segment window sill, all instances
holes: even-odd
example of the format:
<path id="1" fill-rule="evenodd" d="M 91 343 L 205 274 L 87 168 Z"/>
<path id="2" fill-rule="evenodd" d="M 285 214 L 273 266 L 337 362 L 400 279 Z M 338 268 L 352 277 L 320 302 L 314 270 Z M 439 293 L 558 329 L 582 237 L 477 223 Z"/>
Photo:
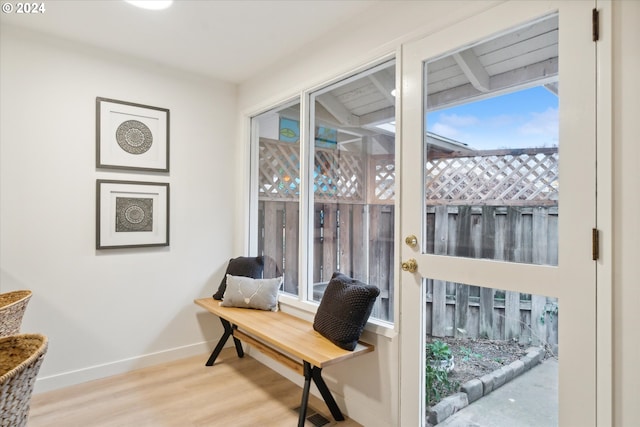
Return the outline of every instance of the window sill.
<path id="1" fill-rule="evenodd" d="M 312 323 L 319 304 L 312 302 L 298 300 L 296 297 L 284 294 L 279 294 L 279 304 L 281 310 L 288 313 L 311 322 Z M 395 338 L 398 334 L 393 323 L 388 322 L 370 317 L 365 327 L 365 331 L 391 339 Z"/>

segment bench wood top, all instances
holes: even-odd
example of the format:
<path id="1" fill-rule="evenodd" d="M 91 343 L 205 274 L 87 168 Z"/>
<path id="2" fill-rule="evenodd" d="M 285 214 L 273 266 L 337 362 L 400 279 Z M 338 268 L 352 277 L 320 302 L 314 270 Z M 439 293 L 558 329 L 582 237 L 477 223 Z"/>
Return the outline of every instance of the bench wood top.
<path id="1" fill-rule="evenodd" d="M 249 334 L 271 346 L 310 363 L 315 366 L 322 368 L 374 350 L 374 346 L 360 341 L 353 351 L 345 350 L 335 345 L 312 328 L 312 323 L 280 311 L 276 312 L 243 308 L 225 307 L 219 306 L 220 302 L 211 298 L 204 298 L 193 300 L 197 305 L 237 326 L 239 330 Z"/>

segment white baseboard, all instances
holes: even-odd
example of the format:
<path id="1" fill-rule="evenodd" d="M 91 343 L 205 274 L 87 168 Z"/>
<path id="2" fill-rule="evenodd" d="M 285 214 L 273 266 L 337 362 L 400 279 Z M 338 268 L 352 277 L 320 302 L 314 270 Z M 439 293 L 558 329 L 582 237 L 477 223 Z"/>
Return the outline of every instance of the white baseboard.
<path id="1" fill-rule="evenodd" d="M 44 377 L 38 377 L 32 393 L 36 394 L 54 390 L 86 382 L 124 373 L 143 368 L 180 359 L 198 355 L 203 355 L 203 364 L 211 350 L 211 344 L 206 342 L 202 342 L 189 345 L 112 362 Z"/>

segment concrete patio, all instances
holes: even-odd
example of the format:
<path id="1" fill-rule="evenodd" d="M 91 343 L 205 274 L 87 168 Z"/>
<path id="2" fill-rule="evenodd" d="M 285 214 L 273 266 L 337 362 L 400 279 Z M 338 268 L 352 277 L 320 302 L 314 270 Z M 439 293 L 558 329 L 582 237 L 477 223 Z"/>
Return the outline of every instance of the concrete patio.
<path id="1" fill-rule="evenodd" d="M 558 360 L 551 358 L 544 361 L 523 374 L 459 411 L 437 425 L 439 426 L 456 427 L 549 427 L 558 425 Z"/>

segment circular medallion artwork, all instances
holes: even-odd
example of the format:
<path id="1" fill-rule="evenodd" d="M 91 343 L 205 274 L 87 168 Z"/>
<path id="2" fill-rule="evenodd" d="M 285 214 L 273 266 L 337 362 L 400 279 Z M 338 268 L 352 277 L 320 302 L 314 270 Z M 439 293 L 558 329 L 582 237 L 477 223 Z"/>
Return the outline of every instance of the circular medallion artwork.
<path id="1" fill-rule="evenodd" d="M 116 138 L 117 142 L 122 149 L 128 153 L 136 155 L 145 153 L 151 148 L 153 141 L 153 136 L 151 130 L 142 122 L 135 120 L 127 120 L 119 125 L 116 131 Z"/>
<path id="2" fill-rule="evenodd" d="M 130 232 L 153 231 L 153 199 L 139 198 L 130 198 L 116 197 L 116 232 Z"/>
<path id="3" fill-rule="evenodd" d="M 125 219 L 132 224 L 138 224 L 142 222 L 145 218 L 145 214 L 143 209 L 136 205 L 132 205 L 127 208 L 124 212 Z"/>

